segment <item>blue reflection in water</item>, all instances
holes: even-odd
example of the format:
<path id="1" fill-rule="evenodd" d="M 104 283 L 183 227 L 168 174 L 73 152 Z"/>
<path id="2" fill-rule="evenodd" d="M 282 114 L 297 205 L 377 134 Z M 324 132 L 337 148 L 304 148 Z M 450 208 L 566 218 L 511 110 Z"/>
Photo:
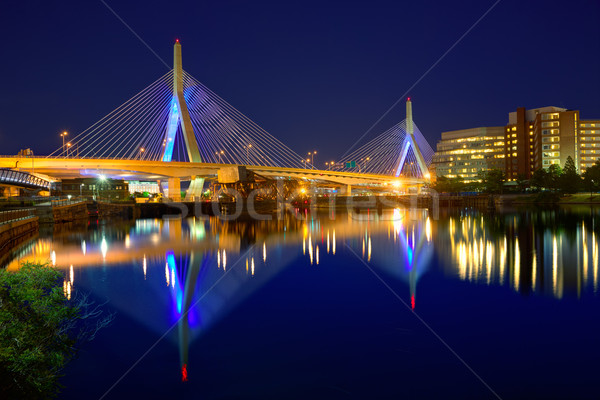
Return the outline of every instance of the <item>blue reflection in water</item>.
<path id="1" fill-rule="evenodd" d="M 578 352 L 598 359 L 600 352 L 592 334 L 597 329 L 598 291 L 599 234 L 598 211 L 581 213 L 562 211 L 525 212 L 489 215 L 466 210 L 429 221 L 426 211 L 416 219 L 408 219 L 402 211 L 368 215 L 368 221 L 338 213 L 336 221 L 320 215 L 303 221 L 292 218 L 279 222 L 229 222 L 193 219 L 174 221 L 147 220 L 88 228 L 45 236 L 23 247 L 22 259 L 33 255 L 51 258 L 67 271 L 70 286 L 110 300 L 109 306 L 120 312 L 115 327 L 102 332 L 66 374 L 67 398 L 75 398 L 78 390 L 97 388 L 98 393 L 115 381 L 109 372 L 84 374 L 89 365 L 122 373 L 148 348 L 135 346 L 146 337 L 151 343 L 177 322 L 176 331 L 148 355 L 148 365 L 142 364 L 118 387 L 141 396 L 178 395 L 180 378 L 189 376 L 191 388 L 210 397 L 295 397 L 275 391 L 279 385 L 289 390 L 323 380 L 358 397 L 396 396 L 414 382 L 410 397 L 423 398 L 445 395 L 466 398 L 487 396 L 453 359 L 440 359 L 439 344 L 403 312 L 403 308 L 347 249 L 348 245 L 386 281 L 395 292 L 430 323 L 503 393 L 512 398 L 511 386 L 539 397 L 566 395 L 555 387 L 541 389 L 527 380 L 548 382 L 564 380 L 583 391 L 565 397 L 577 397 L 591 387 L 589 370 L 572 357 Z M 296 396 L 314 397 L 308 389 Z M 565 372 L 559 366 L 567 364 L 573 369 Z M 151 389 L 139 388 L 142 379 Z M 177 369 L 177 379 L 168 378 Z M 227 384 L 230 375 L 237 384 Z M 369 383 L 364 391 L 359 382 Z M 113 356 L 101 359 L 105 351 Z M 440 385 L 429 385 L 431 378 Z M 157 383 L 164 379 L 164 389 Z"/>

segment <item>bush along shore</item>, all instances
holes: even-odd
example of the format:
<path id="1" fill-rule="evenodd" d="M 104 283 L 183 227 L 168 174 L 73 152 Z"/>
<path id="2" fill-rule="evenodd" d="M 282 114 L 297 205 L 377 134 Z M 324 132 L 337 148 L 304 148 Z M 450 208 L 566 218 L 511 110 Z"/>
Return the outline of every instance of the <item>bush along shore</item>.
<path id="1" fill-rule="evenodd" d="M 64 367 L 76 354 L 77 347 L 84 341 L 93 339 L 98 330 L 108 325 L 114 316 L 101 312 L 101 305 L 94 305 L 86 295 L 75 295 L 71 301 L 67 299 L 63 290 L 63 274 L 56 269 L 44 264 L 24 263 L 18 271 L 12 272 L 0 269 L 0 398 L 5 399 L 21 398 L 38 399 L 55 397 L 59 391 L 58 380 Z"/>

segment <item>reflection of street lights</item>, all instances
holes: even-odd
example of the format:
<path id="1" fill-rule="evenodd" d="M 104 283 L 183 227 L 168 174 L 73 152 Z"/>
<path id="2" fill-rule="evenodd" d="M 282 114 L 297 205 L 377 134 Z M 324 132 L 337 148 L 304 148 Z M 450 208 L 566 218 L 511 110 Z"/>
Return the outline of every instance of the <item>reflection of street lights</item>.
<path id="1" fill-rule="evenodd" d="M 60 134 L 60 135 L 62 138 L 63 143 L 62 146 L 62 150 L 64 154 L 65 151 L 65 137 L 69 134 L 67 133 L 69 132 L 65 131 Z"/>

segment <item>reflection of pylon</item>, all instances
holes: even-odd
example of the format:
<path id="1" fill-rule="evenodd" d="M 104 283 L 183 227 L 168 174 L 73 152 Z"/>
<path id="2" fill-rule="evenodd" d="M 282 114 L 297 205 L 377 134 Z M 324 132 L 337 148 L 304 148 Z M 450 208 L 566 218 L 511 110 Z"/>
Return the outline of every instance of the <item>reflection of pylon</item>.
<path id="1" fill-rule="evenodd" d="M 412 104 L 410 98 L 408 98 L 406 104 L 406 120 L 407 134 L 403 142 L 398 164 L 396 170 L 395 176 L 398 177 L 401 173 L 407 157 L 409 149 L 412 149 L 414 155 L 417 161 L 419 169 L 423 177 L 427 177 L 428 171 L 427 166 L 418 145 L 415 140 L 414 133 L 414 128 L 412 114 Z"/>
<path id="2" fill-rule="evenodd" d="M 186 266 L 182 265 L 178 266 L 175 255 L 171 250 L 166 255 L 167 265 L 172 272 L 173 280 L 172 284 L 174 293 L 173 294 L 176 305 L 178 321 L 179 350 L 181 367 L 182 379 L 183 383 L 188 380 L 188 362 L 190 338 L 189 313 L 191 312 L 192 302 L 195 291 L 198 278 L 200 272 L 207 264 L 207 256 L 199 256 L 192 252 L 186 260 Z M 179 274 L 182 270 L 182 275 Z"/>
<path id="3" fill-rule="evenodd" d="M 174 45 L 173 90 L 173 98 L 167 126 L 166 136 L 163 145 L 163 150 L 161 158 L 162 161 L 171 161 L 174 147 L 177 130 L 178 126 L 181 126 L 184 141 L 188 157 L 190 162 L 201 162 L 200 154 L 183 91 L 183 77 L 181 47 L 178 39 Z"/>

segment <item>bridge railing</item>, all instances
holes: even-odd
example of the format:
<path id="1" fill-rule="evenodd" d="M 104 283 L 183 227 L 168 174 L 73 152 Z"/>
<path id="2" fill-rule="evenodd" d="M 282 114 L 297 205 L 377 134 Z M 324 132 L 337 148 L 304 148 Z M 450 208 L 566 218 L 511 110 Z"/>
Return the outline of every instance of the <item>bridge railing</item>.
<path id="1" fill-rule="evenodd" d="M 48 181 L 26 172 L 17 171 L 12 169 L 6 168 L 0 168 L 0 183 L 7 184 L 35 186 L 40 187 L 47 188 L 51 188 L 51 182 Z"/>
<path id="2" fill-rule="evenodd" d="M 27 209 L 23 209 L 4 211 L 0 212 L 0 225 L 23 219 L 31 218 L 35 216 L 35 208 L 29 208 Z"/>
<path id="3" fill-rule="evenodd" d="M 88 200 L 84 199 L 76 198 L 78 199 L 69 199 L 51 200 L 51 206 L 54 207 L 58 207 L 62 206 L 88 202 L 86 201 Z"/>

